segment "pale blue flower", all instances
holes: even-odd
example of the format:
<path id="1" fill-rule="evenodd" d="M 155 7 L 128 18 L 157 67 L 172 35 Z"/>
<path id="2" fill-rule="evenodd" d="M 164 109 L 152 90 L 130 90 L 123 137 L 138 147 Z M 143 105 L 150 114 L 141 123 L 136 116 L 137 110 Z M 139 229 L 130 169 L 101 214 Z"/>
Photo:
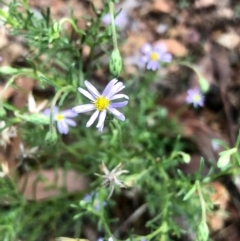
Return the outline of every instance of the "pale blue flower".
<path id="1" fill-rule="evenodd" d="M 76 122 L 70 118 L 76 117 L 77 115 L 78 114 L 70 109 L 66 110 L 60 112 L 58 107 L 54 107 L 53 112 L 53 118 L 57 123 L 57 128 L 60 134 L 68 134 L 69 130 L 69 126 L 76 126 Z M 44 115 L 50 116 L 50 109 L 45 109 L 43 112 Z"/>
<path id="2" fill-rule="evenodd" d="M 91 194 L 86 194 L 83 199 L 85 202 L 90 203 L 90 202 L 92 203 L 94 208 L 96 211 L 100 211 L 100 208 L 105 206 L 108 204 L 104 201 L 103 203 L 99 198 L 99 193 L 96 193 L 96 194 L 93 192 L 89 193 Z"/>
<path id="3" fill-rule="evenodd" d="M 169 53 L 167 53 L 167 47 L 163 43 L 159 43 L 154 46 L 148 43 L 147 43 L 142 46 L 141 51 L 143 54 L 140 60 L 142 61 L 140 62 L 147 64 L 146 67 L 148 70 L 152 70 L 154 71 L 160 68 L 160 62 L 167 62 L 167 63 L 171 62 L 172 58 L 172 55 Z"/>
<path id="4" fill-rule="evenodd" d="M 201 106 L 199 107 L 203 107 L 204 103 L 204 97 L 200 90 L 197 88 L 193 88 L 195 89 L 189 89 L 187 92 L 186 102 L 193 105 L 195 108 Z"/>
<path id="5" fill-rule="evenodd" d="M 119 14 L 115 17 L 114 21 L 116 26 L 121 27 L 121 28 L 126 26 L 128 22 L 128 18 L 126 12 L 123 10 L 121 10 Z M 102 19 L 102 21 L 105 25 L 109 25 L 111 22 L 111 16 L 109 12 L 108 14 L 104 15 Z"/>
<path id="6" fill-rule="evenodd" d="M 125 87 L 122 82 L 118 82 L 117 78 L 110 81 L 101 94 L 98 91 L 89 81 L 85 81 L 85 86 L 87 87 L 88 91 L 87 91 L 82 88 L 78 88 L 79 92 L 91 100 L 91 104 L 84 104 L 75 107 L 71 109 L 77 113 L 82 113 L 90 111 L 95 110 L 90 119 L 87 123 L 85 127 L 90 127 L 94 122 L 97 118 L 99 116 L 97 127 L 99 131 L 102 131 L 104 126 L 104 122 L 108 111 L 115 116 L 118 120 L 124 121 L 125 117 L 122 113 L 117 110 L 117 108 L 121 108 L 127 105 L 129 101 L 117 102 L 111 102 L 114 100 L 122 98 L 129 99 L 128 95 L 120 94 L 118 93 Z"/>

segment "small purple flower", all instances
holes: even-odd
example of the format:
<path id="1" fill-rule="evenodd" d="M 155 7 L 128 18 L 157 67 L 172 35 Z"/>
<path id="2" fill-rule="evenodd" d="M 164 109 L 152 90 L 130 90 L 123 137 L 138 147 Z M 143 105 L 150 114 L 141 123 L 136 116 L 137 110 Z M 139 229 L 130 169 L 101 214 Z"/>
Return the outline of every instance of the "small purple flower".
<path id="1" fill-rule="evenodd" d="M 114 21 L 116 26 L 123 28 L 127 25 L 128 21 L 127 15 L 125 11 L 123 10 L 121 10 L 119 14 L 115 17 Z M 111 16 L 109 12 L 108 14 L 104 15 L 102 19 L 102 21 L 105 25 L 109 25 L 111 22 Z"/>
<path id="2" fill-rule="evenodd" d="M 93 206 L 96 211 L 100 211 L 100 208 L 105 206 L 108 204 L 104 201 L 105 202 L 101 202 L 101 200 L 99 198 L 99 193 L 96 193 L 96 194 L 93 192 L 89 193 L 91 194 L 86 194 L 83 199 L 84 201 L 89 203 L 92 202 L 93 204 Z"/>
<path id="3" fill-rule="evenodd" d="M 69 130 L 69 126 L 76 126 L 76 122 L 68 118 L 72 118 L 77 116 L 77 113 L 73 111 L 70 109 L 59 112 L 59 111 L 58 107 L 54 107 L 53 112 L 53 117 L 54 119 L 57 123 L 57 128 L 60 134 L 68 134 Z M 47 109 L 43 111 L 43 114 L 50 116 L 50 109 Z"/>
<path id="4" fill-rule="evenodd" d="M 91 104 L 86 104 L 77 106 L 71 109 L 78 113 L 82 113 L 90 111 L 95 110 L 90 119 L 87 123 L 85 127 L 90 127 L 99 116 L 97 127 L 100 132 L 102 131 L 104 126 L 104 122 L 106 118 L 107 112 L 108 111 L 119 120 L 124 121 L 126 117 L 122 113 L 117 110 L 117 108 L 121 108 L 127 105 L 129 101 L 115 102 L 111 101 L 122 98 L 129 99 L 129 97 L 123 94 L 119 94 L 120 91 L 125 88 L 122 82 L 118 82 L 117 78 L 110 81 L 101 94 L 98 91 L 89 81 L 85 81 L 85 86 L 87 87 L 88 91 L 87 91 L 82 88 L 78 88 L 79 92 L 80 92 L 89 99 L 91 100 Z"/>
<path id="5" fill-rule="evenodd" d="M 204 97 L 200 90 L 196 88 L 192 89 L 189 89 L 187 92 L 186 102 L 190 104 L 194 104 L 192 105 L 196 108 L 199 106 L 203 107 L 204 103 Z"/>
<path id="6" fill-rule="evenodd" d="M 147 64 L 146 68 L 149 70 L 153 70 L 154 71 L 160 68 L 160 62 L 167 62 L 167 63 L 171 62 L 172 58 L 172 55 L 169 53 L 167 53 L 167 48 L 163 43 L 159 43 L 154 46 L 148 43 L 147 43 L 142 46 L 141 51 L 143 54 L 143 56 L 141 58 L 141 62 Z"/>

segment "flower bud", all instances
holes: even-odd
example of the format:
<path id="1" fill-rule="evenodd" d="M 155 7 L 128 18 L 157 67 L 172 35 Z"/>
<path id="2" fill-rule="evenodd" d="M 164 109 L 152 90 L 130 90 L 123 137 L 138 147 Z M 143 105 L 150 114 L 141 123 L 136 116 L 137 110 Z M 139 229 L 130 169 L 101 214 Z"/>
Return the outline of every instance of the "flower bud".
<path id="1" fill-rule="evenodd" d="M 56 144 L 57 140 L 57 134 L 55 130 L 53 131 L 49 131 L 45 137 L 45 141 L 47 145 L 52 146 Z"/>
<path id="2" fill-rule="evenodd" d="M 37 124 L 41 124 L 45 125 L 49 124 L 49 117 L 42 114 L 43 113 L 37 113 L 39 114 L 34 114 L 27 116 L 25 116 L 25 120 L 32 123 Z"/>
<path id="3" fill-rule="evenodd" d="M 111 73 L 114 77 L 118 77 L 122 69 L 122 59 L 120 53 L 118 49 L 114 49 L 111 55 L 110 60 L 109 68 Z"/>
<path id="4" fill-rule="evenodd" d="M 207 241 L 209 236 L 209 229 L 206 223 L 207 222 L 201 221 L 200 225 L 198 226 L 197 235 L 197 240 L 200 241 Z"/>

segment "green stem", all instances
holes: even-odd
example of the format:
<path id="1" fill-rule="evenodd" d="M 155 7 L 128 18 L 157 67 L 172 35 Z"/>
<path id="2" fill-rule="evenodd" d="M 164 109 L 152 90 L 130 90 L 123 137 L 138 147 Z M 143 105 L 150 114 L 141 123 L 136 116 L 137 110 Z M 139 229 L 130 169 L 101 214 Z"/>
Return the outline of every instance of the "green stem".
<path id="1" fill-rule="evenodd" d="M 114 50 L 117 50 L 118 49 L 117 40 L 116 30 L 115 26 L 114 15 L 114 6 L 113 2 L 109 1 L 109 6 L 111 18 L 111 24 L 112 34 L 112 38 Z"/>
<path id="2" fill-rule="evenodd" d="M 197 68 L 197 67 L 187 62 L 184 61 L 180 62 L 182 61 L 176 63 L 175 61 L 176 64 L 184 66 L 189 68 L 194 71 L 198 78 L 198 81 L 201 89 L 204 93 L 208 91 L 209 87 L 209 84 L 208 83 Z M 174 63 L 173 61 L 172 63 Z"/>
<path id="3" fill-rule="evenodd" d="M 202 213 L 202 222 L 205 222 L 206 224 L 206 212 L 205 203 L 202 193 L 200 183 L 197 179 L 196 184 L 197 190 L 199 195 L 201 207 Z"/>
<path id="4" fill-rule="evenodd" d="M 2 102 L 4 95 L 4 94 L 9 87 L 14 82 L 15 78 L 19 77 L 20 76 L 24 74 L 21 73 L 19 73 L 15 75 L 10 78 L 7 82 L 2 91 L 0 95 L 0 101 Z"/>
<path id="5" fill-rule="evenodd" d="M 113 235 L 106 221 L 106 219 L 103 214 L 99 214 L 99 213 L 93 210 L 91 210 L 93 214 L 94 214 L 98 217 L 99 217 L 102 222 L 103 225 L 106 232 L 109 237 L 112 237 Z"/>
<path id="6" fill-rule="evenodd" d="M 110 229 L 105 220 L 107 220 L 103 217 L 101 217 L 103 222 L 104 228 L 109 237 L 112 237 L 112 234 Z"/>
<path id="7" fill-rule="evenodd" d="M 79 30 L 77 26 L 72 19 L 68 18 L 64 18 L 60 20 L 59 23 L 60 27 L 64 22 L 69 22 L 75 31 L 80 35 L 85 35 L 85 33 L 83 31 Z"/>
<path id="8" fill-rule="evenodd" d="M 114 117 L 113 121 L 113 125 L 114 124 L 118 131 L 119 142 L 120 148 L 122 145 L 122 132 L 121 127 L 116 119 Z"/>

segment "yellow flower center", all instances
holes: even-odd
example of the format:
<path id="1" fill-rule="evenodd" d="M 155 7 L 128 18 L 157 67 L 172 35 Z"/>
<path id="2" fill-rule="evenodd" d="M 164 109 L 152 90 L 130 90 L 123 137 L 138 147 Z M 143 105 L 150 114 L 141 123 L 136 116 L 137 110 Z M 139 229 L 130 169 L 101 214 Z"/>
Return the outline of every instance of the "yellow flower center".
<path id="1" fill-rule="evenodd" d="M 199 94 L 195 94 L 193 97 L 193 99 L 195 102 L 199 102 L 201 100 L 201 96 Z"/>
<path id="2" fill-rule="evenodd" d="M 154 61 L 160 60 L 159 59 L 159 54 L 155 52 L 152 52 L 150 56 L 150 59 Z"/>
<path id="3" fill-rule="evenodd" d="M 99 96 L 94 102 L 94 104 L 97 110 L 102 111 L 106 109 L 107 109 L 110 104 L 110 102 L 107 98 L 103 96 Z"/>
<path id="4" fill-rule="evenodd" d="M 61 114 L 58 114 L 56 117 L 57 122 L 58 121 L 62 121 L 64 118 L 65 117 Z"/>

